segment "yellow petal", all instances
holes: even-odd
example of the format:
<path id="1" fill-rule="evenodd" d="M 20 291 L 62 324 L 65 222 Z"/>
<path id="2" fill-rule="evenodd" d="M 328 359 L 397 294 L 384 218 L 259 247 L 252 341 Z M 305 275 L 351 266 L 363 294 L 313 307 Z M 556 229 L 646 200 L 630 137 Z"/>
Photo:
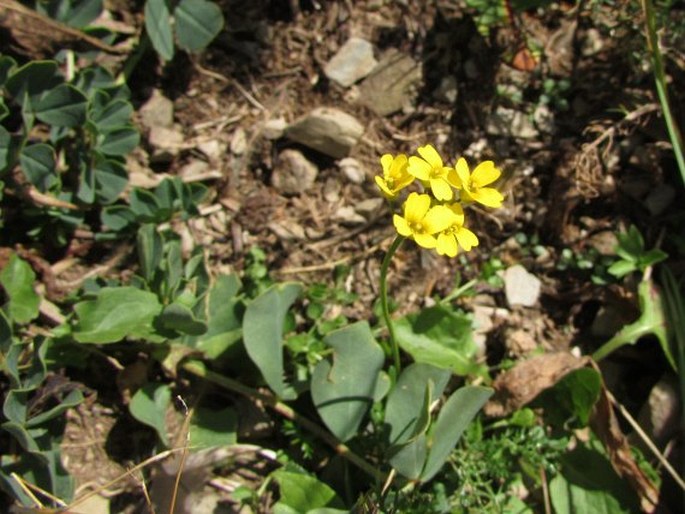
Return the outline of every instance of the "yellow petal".
<path id="1" fill-rule="evenodd" d="M 476 187 L 481 187 L 490 184 L 498 179 L 501 174 L 500 170 L 496 168 L 493 161 L 484 161 L 476 167 L 471 176 L 472 184 Z"/>
<path id="2" fill-rule="evenodd" d="M 447 207 L 440 205 L 431 208 L 424 217 L 424 226 L 427 232 L 433 234 L 441 232 L 451 226 L 455 220 L 455 214 Z"/>
<path id="3" fill-rule="evenodd" d="M 417 150 L 419 154 L 423 159 L 429 163 L 431 167 L 435 169 L 439 169 L 443 168 L 443 162 L 441 157 L 434 147 L 429 144 L 418 148 Z"/>
<path id="4" fill-rule="evenodd" d="M 457 243 L 454 236 L 450 234 L 440 233 L 442 234 L 438 235 L 436 249 L 439 255 L 446 255 L 450 257 L 454 257 L 457 255 L 458 249 Z"/>
<path id="5" fill-rule="evenodd" d="M 463 186 L 462 181 L 454 168 L 447 168 L 447 175 L 446 179 L 450 185 L 457 189 L 461 189 Z"/>
<path id="6" fill-rule="evenodd" d="M 463 225 L 465 218 L 463 208 L 460 203 L 454 203 L 447 206 L 456 216 L 455 223 L 460 226 Z"/>
<path id="7" fill-rule="evenodd" d="M 395 176 L 400 176 L 407 172 L 405 169 L 407 165 L 408 161 L 407 156 L 403 154 L 399 154 L 399 155 L 395 157 L 390 168 L 390 173 Z"/>
<path id="8" fill-rule="evenodd" d="M 385 195 L 391 198 L 395 197 L 396 193 L 392 192 L 387 186 L 387 183 L 379 176 L 375 176 L 374 178 L 377 185 Z"/>
<path id="9" fill-rule="evenodd" d="M 473 232 L 463 227 L 458 230 L 456 234 L 456 238 L 460 246 L 466 251 L 470 251 L 472 247 L 478 246 L 479 242 L 478 238 Z"/>
<path id="10" fill-rule="evenodd" d="M 442 178 L 436 179 L 430 179 L 430 185 L 431 189 L 436 199 L 443 201 L 450 201 L 453 197 L 453 192 L 449 184 Z"/>
<path id="11" fill-rule="evenodd" d="M 464 158 L 459 158 L 455 166 L 455 171 L 461 184 L 460 185 L 461 188 L 464 188 L 468 186 L 470 181 L 470 174 L 467 162 Z"/>
<path id="12" fill-rule="evenodd" d="M 393 223 L 398 233 L 403 236 L 407 237 L 411 236 L 411 230 L 406 220 L 399 215 L 395 214 L 393 217 Z"/>
<path id="13" fill-rule="evenodd" d="M 432 169 L 431 165 L 424 160 L 420 158 L 415 156 L 410 156 L 408 162 L 408 166 L 407 171 L 412 175 L 417 178 L 421 180 L 428 180 L 430 176 Z"/>
<path id="14" fill-rule="evenodd" d="M 405 218 L 408 222 L 421 221 L 429 210 L 431 201 L 430 196 L 426 194 L 420 194 L 413 192 L 408 197 L 404 207 Z"/>
<path id="15" fill-rule="evenodd" d="M 503 200 L 503 196 L 500 192 L 493 188 L 489 188 L 481 188 L 476 191 L 471 193 L 471 197 L 477 202 L 488 207 L 496 208 L 501 206 Z"/>
<path id="16" fill-rule="evenodd" d="M 425 234 L 414 234 L 413 238 L 418 245 L 424 248 L 431 249 L 435 248 L 437 243 L 435 237 L 431 235 Z"/>
<path id="17" fill-rule="evenodd" d="M 383 171 L 384 176 L 387 176 L 390 172 L 390 170 L 393 164 L 394 160 L 393 156 L 390 154 L 384 154 L 381 158 L 380 160 Z"/>

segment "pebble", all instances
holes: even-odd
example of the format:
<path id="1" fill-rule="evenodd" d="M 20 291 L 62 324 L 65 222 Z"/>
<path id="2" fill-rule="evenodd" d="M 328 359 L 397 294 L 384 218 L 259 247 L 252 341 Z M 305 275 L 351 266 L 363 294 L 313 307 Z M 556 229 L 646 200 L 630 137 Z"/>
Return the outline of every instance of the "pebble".
<path id="1" fill-rule="evenodd" d="M 287 127 L 284 135 L 291 140 L 318 151 L 333 158 L 340 159 L 347 156 L 364 132 L 364 127 L 356 118 L 336 108 L 321 107 L 313 110 Z"/>
<path id="2" fill-rule="evenodd" d="M 491 135 L 513 137 L 523 139 L 536 139 L 540 134 L 527 114 L 513 109 L 502 107 L 498 107 L 488 118 L 486 126 L 487 133 Z"/>
<path id="3" fill-rule="evenodd" d="M 276 140 L 283 137 L 284 132 L 287 127 L 287 123 L 285 119 L 281 117 L 277 118 L 271 119 L 265 122 L 262 127 L 262 134 L 266 139 L 271 140 Z"/>
<path id="4" fill-rule="evenodd" d="M 367 107 L 380 116 L 385 116 L 401 110 L 413 104 L 423 81 L 422 76 L 421 65 L 408 56 L 393 49 L 384 55 L 375 69 L 360 85 L 359 103 Z"/>
<path id="5" fill-rule="evenodd" d="M 374 57 L 372 44 L 364 39 L 352 37 L 344 44 L 327 64 L 324 68 L 324 72 L 327 77 L 344 87 L 349 87 L 359 80 L 365 77 L 375 68 L 378 63 Z"/>
<path id="6" fill-rule="evenodd" d="M 593 247 L 602 255 L 607 256 L 611 256 L 615 255 L 615 251 L 618 244 L 618 239 L 615 233 L 609 230 L 603 230 L 605 231 L 598 232 L 589 237 L 588 243 Z"/>
<path id="7" fill-rule="evenodd" d="M 148 143 L 152 146 L 154 150 L 150 156 L 150 162 L 170 162 L 175 156 L 179 154 L 185 140 L 182 130 L 178 127 L 169 128 L 161 126 L 152 126 L 148 136 Z"/>
<path id="8" fill-rule="evenodd" d="M 247 137 L 245 131 L 239 126 L 234 132 L 230 142 L 230 146 L 231 152 L 235 155 L 240 155 L 244 154 L 247 149 Z"/>
<path id="9" fill-rule="evenodd" d="M 155 127 L 170 128 L 173 124 L 174 106 L 172 101 L 163 95 L 159 90 L 155 89 L 151 96 L 143 106 L 139 110 L 140 119 L 143 126 L 149 130 Z"/>
<path id="10" fill-rule="evenodd" d="M 645 428 L 647 432 L 658 446 L 660 446 L 667 442 L 678 430 L 680 426 L 680 415 L 681 403 L 678 392 L 678 386 L 675 380 L 669 376 L 664 376 L 654 385 L 648 397 L 647 402 L 643 405 L 638 418 L 641 426 Z"/>
<path id="11" fill-rule="evenodd" d="M 339 160 L 338 162 L 338 166 L 347 180 L 355 184 L 363 184 L 366 180 L 366 175 L 364 170 L 358 160 L 350 157 Z"/>
<path id="12" fill-rule="evenodd" d="M 355 204 L 354 208 L 355 212 L 359 214 L 365 218 L 365 219 L 369 220 L 381 209 L 385 202 L 383 198 L 370 198 Z"/>
<path id="13" fill-rule="evenodd" d="M 344 225 L 358 225 L 366 223 L 366 219 L 361 215 L 356 212 L 354 207 L 350 206 L 342 206 L 335 211 L 332 216 L 332 219 L 339 222 Z"/>
<path id="14" fill-rule="evenodd" d="M 212 139 L 210 140 L 204 141 L 198 144 L 198 148 L 209 160 L 213 162 L 217 161 L 221 159 L 225 153 L 226 149 L 226 145 L 221 141 L 217 139 Z"/>
<path id="15" fill-rule="evenodd" d="M 268 228 L 275 233 L 278 238 L 284 241 L 290 241 L 303 240 L 307 238 L 304 228 L 293 220 L 287 219 L 281 221 L 268 223 Z"/>
<path id="16" fill-rule="evenodd" d="M 515 265 L 506 269 L 504 273 L 505 293 L 507 301 L 509 306 L 522 305 L 520 306 L 530 307 L 536 304 L 540 296 L 541 282 L 536 276 L 530 273 L 522 265 Z"/>
<path id="17" fill-rule="evenodd" d="M 442 78 L 438 87 L 433 94 L 436 99 L 446 103 L 453 104 L 456 102 L 458 95 L 458 87 L 456 78 L 452 75 L 450 75 Z"/>
<path id="18" fill-rule="evenodd" d="M 284 195 L 295 195 L 307 191 L 314 183 L 318 174 L 318 169 L 316 165 L 307 159 L 300 151 L 292 149 L 285 149 L 279 155 L 271 177 L 271 184 L 278 192 Z"/>

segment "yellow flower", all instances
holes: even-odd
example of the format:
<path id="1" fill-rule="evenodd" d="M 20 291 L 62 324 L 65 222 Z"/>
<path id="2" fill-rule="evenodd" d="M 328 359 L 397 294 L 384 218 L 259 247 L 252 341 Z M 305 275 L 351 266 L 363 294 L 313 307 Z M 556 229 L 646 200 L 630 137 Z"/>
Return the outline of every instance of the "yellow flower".
<path id="1" fill-rule="evenodd" d="M 458 183 L 454 186 L 462 190 L 461 197 L 462 201 L 474 201 L 486 206 L 495 208 L 500 207 L 503 201 L 503 195 L 493 187 L 483 187 L 492 183 L 498 179 L 501 174 L 500 170 L 495 167 L 493 161 L 485 161 L 481 163 L 470 173 L 468 165 L 464 158 L 459 158 L 455 167 Z"/>
<path id="2" fill-rule="evenodd" d="M 401 154 L 394 157 L 390 154 L 386 154 L 381 157 L 381 164 L 383 171 L 383 176 L 375 176 L 376 183 L 383 193 L 390 199 L 394 199 L 401 190 L 413 182 L 414 177 L 407 172 L 407 164 L 408 160 L 406 155 Z"/>
<path id="3" fill-rule="evenodd" d="M 459 245 L 466 251 L 470 251 L 472 247 L 479 245 L 478 237 L 471 231 L 463 226 L 465 218 L 462 206 L 456 203 L 447 207 L 454 213 L 452 224 L 438 234 L 436 250 L 441 255 L 446 255 L 450 257 L 455 257 L 458 252 Z"/>
<path id="4" fill-rule="evenodd" d="M 412 238 L 419 246 L 430 249 L 435 248 L 437 244 L 436 234 L 446 229 L 454 222 L 455 214 L 450 208 L 440 205 L 431 207 L 431 197 L 427 194 L 420 194 L 413 192 L 408 197 L 404 205 L 404 217 L 395 214 L 393 220 L 398 233 L 403 236 Z"/>
<path id="5" fill-rule="evenodd" d="M 415 177 L 429 184 L 432 192 L 436 199 L 443 201 L 448 201 L 452 199 L 454 195 L 451 185 L 454 185 L 459 181 L 455 171 L 451 168 L 444 166 L 442 159 L 438 153 L 432 145 L 429 144 L 418 148 L 419 157 L 415 156 L 410 156 L 409 161 L 408 172 Z"/>

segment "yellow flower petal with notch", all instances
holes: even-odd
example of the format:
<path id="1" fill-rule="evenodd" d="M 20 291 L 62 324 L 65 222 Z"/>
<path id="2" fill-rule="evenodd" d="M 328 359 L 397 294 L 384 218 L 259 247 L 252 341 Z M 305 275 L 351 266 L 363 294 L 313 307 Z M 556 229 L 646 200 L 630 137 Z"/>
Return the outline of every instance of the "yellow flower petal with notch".
<path id="1" fill-rule="evenodd" d="M 407 172 L 408 160 L 406 155 L 402 154 L 395 156 L 388 154 L 384 154 L 380 159 L 383 172 L 383 176 L 375 176 L 375 182 L 387 198 L 394 199 L 399 193 L 403 189 L 413 182 L 414 177 Z"/>
<path id="2" fill-rule="evenodd" d="M 458 252 L 458 248 L 461 247 L 466 251 L 479 244 L 477 236 L 471 231 L 463 226 L 465 219 L 462 206 L 458 203 L 447 206 L 454 214 L 452 224 L 438 234 L 436 241 L 436 251 L 441 255 L 446 255 L 449 257 L 455 257 Z"/>
<path id="3" fill-rule="evenodd" d="M 455 214 L 450 208 L 440 205 L 431 207 L 431 197 L 427 194 L 421 194 L 413 192 L 408 197 L 404 205 L 404 216 L 394 214 L 393 223 L 398 233 L 405 237 L 412 238 L 419 246 L 430 249 L 435 248 L 437 244 L 436 234 L 446 229 L 454 222 Z"/>
<path id="4" fill-rule="evenodd" d="M 417 149 L 419 156 L 413 156 L 409 157 L 408 173 L 420 180 L 428 184 L 434 197 L 441 201 L 448 201 L 452 199 L 454 194 L 450 184 L 450 174 L 451 168 L 445 166 L 441 157 L 437 151 L 432 145 L 429 144 Z"/>
<path id="5" fill-rule="evenodd" d="M 479 164 L 471 173 L 465 158 L 459 158 L 455 167 L 456 176 L 454 186 L 461 190 L 461 200 L 469 202 L 477 202 L 487 207 L 497 208 L 501 206 L 504 198 L 502 194 L 496 189 L 492 187 L 484 187 L 495 182 L 501 175 L 501 171 L 495 166 L 493 161 L 485 161 Z"/>

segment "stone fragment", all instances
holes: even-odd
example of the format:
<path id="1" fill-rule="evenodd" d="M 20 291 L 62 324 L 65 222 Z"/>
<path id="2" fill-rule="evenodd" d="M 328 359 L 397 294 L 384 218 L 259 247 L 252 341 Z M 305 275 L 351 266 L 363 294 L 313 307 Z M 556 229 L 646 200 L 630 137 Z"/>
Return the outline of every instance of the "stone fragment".
<path id="1" fill-rule="evenodd" d="M 285 149 L 279 155 L 271 179 L 272 186 L 280 193 L 286 195 L 294 195 L 299 194 L 309 189 L 314 183 L 318 174 L 318 170 L 317 166 L 308 160 L 300 151 L 292 149 Z"/>
<path id="2" fill-rule="evenodd" d="M 185 138 L 180 128 L 176 127 L 169 128 L 161 126 L 152 126 L 148 136 L 148 142 L 154 149 L 150 157 L 150 162 L 169 162 L 178 154 L 183 146 Z"/>
<path id="3" fill-rule="evenodd" d="M 533 306 L 538 300 L 541 288 L 541 283 L 539 279 L 529 272 L 522 265 L 515 265 L 508 268 L 504 271 L 505 293 L 509 306 L 519 305 L 529 307 Z"/>
<path id="4" fill-rule="evenodd" d="M 351 182 L 357 184 L 363 184 L 366 180 L 366 174 L 360 162 L 356 159 L 350 157 L 339 160 L 338 165 L 343 175 Z"/>
<path id="5" fill-rule="evenodd" d="M 540 103 L 533 112 L 533 118 L 535 126 L 541 133 L 548 134 L 554 134 L 556 127 L 554 114 L 548 106 Z"/>
<path id="6" fill-rule="evenodd" d="M 369 220 L 381 209 L 385 202 L 383 198 L 370 198 L 357 203 L 354 207 L 355 212 L 359 214 L 365 218 L 365 219 Z"/>
<path id="7" fill-rule="evenodd" d="M 231 152 L 235 155 L 240 155 L 244 154 L 247 148 L 247 137 L 244 129 L 238 127 L 234 132 L 231 141 L 230 146 Z"/>
<path id="8" fill-rule="evenodd" d="M 356 118 L 344 112 L 334 108 L 321 107 L 313 110 L 289 126 L 285 131 L 285 136 L 289 139 L 337 159 L 345 158 L 364 132 L 364 128 Z"/>
<path id="9" fill-rule="evenodd" d="M 271 140 L 275 140 L 283 137 L 284 132 L 287 127 L 287 121 L 281 117 L 268 120 L 263 124 L 262 129 L 262 135 L 267 139 Z"/>
<path id="10" fill-rule="evenodd" d="M 509 355 L 518 357 L 528 354 L 533 351 L 538 347 L 537 341 L 533 335 L 524 329 L 517 329 L 513 330 L 507 330 L 505 337 L 505 346 Z"/>
<path id="11" fill-rule="evenodd" d="M 366 219 L 355 211 L 354 207 L 350 206 L 342 206 L 335 211 L 332 216 L 332 219 L 344 225 L 357 225 L 366 223 Z"/>
<path id="12" fill-rule="evenodd" d="M 293 241 L 306 239 L 305 231 L 303 227 L 291 219 L 287 219 L 276 222 L 275 221 L 268 224 L 268 228 L 275 233 L 278 238 L 284 241 Z"/>
<path id="13" fill-rule="evenodd" d="M 173 125 L 173 119 L 174 109 L 173 102 L 162 94 L 161 91 L 155 89 L 151 96 L 143 106 L 139 110 L 140 119 L 143 126 L 149 130 L 155 127 L 161 127 L 168 128 Z"/>
<path id="14" fill-rule="evenodd" d="M 511 137 L 523 139 L 533 139 L 537 138 L 539 134 L 532 121 L 525 113 L 512 109 L 500 106 L 489 116 L 486 125 L 486 132 L 491 135 Z"/>
<path id="15" fill-rule="evenodd" d="M 615 233 L 609 230 L 604 230 L 591 235 L 588 240 L 589 244 L 597 250 L 602 255 L 607 256 L 611 256 L 615 255 L 615 251 L 618 244 L 618 239 Z"/>
<path id="16" fill-rule="evenodd" d="M 226 145 L 221 141 L 217 139 L 212 139 L 198 143 L 198 149 L 212 162 L 220 160 L 224 156 L 226 149 Z"/>
<path id="17" fill-rule="evenodd" d="M 393 49 L 386 53 L 372 72 L 360 85 L 360 92 L 359 103 L 367 107 L 377 114 L 383 116 L 391 114 L 413 104 L 422 83 L 422 73 L 421 66 L 410 57 Z"/>
<path id="18" fill-rule="evenodd" d="M 456 78 L 452 75 L 450 75 L 442 78 L 439 85 L 436 89 L 433 94 L 437 100 L 447 103 L 453 104 L 456 102 L 458 95 L 458 87 Z"/>
<path id="19" fill-rule="evenodd" d="M 324 72 L 327 77 L 344 87 L 348 87 L 369 74 L 375 67 L 378 64 L 373 54 L 373 46 L 367 41 L 360 38 L 352 37 L 345 43 L 324 67 Z"/>

